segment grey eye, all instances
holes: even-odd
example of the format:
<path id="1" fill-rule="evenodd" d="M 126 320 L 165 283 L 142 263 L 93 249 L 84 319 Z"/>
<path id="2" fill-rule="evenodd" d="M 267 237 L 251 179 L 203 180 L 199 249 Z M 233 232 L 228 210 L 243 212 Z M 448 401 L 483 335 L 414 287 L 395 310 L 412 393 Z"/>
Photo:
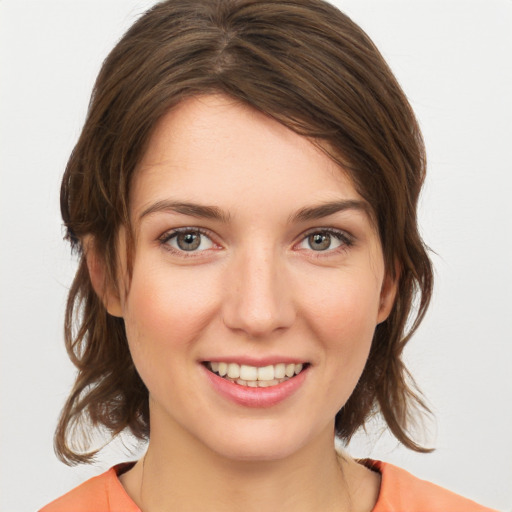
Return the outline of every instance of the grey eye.
<path id="1" fill-rule="evenodd" d="M 350 239 L 342 231 L 326 230 L 325 231 L 319 230 L 320 231 L 310 232 L 310 234 L 306 234 L 299 244 L 299 249 L 304 249 L 311 250 L 315 252 L 330 252 L 343 246 L 347 246 L 351 245 Z"/>
<path id="2" fill-rule="evenodd" d="M 177 244 L 180 249 L 186 251 L 190 251 L 194 250 L 198 248 L 201 242 L 201 234 L 197 232 L 189 232 L 185 233 L 179 233 L 176 238 Z"/>
<path id="3" fill-rule="evenodd" d="M 322 251 L 330 248 L 332 240 L 331 234 L 327 233 L 314 233 L 316 234 L 309 235 L 307 239 L 308 240 L 308 244 L 310 248 L 316 251 Z"/>
<path id="4" fill-rule="evenodd" d="M 212 241 L 209 237 L 197 230 L 192 230 L 186 231 L 175 232 L 172 236 L 167 239 L 166 243 L 176 250 L 185 252 L 200 251 L 211 249 L 214 245 Z"/>

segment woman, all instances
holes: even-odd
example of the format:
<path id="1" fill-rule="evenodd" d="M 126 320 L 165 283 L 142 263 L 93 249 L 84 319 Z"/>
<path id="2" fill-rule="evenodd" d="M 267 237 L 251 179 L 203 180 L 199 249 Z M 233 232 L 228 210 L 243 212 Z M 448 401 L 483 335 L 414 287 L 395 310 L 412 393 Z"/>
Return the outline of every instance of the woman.
<path id="1" fill-rule="evenodd" d="M 107 58 L 95 86 L 87 121 L 67 167 L 62 186 L 61 206 L 70 241 L 81 254 L 81 262 L 69 296 L 66 320 L 67 347 L 79 373 L 56 432 L 56 451 L 65 462 L 90 462 L 95 452 L 76 448 L 94 427 L 108 429 L 113 437 L 126 430 L 150 443 L 141 461 L 113 468 L 42 509 L 47 512 L 63 510 L 238 510 L 244 508 L 298 510 L 488 510 L 385 463 L 355 460 L 334 450 L 335 435 L 346 444 L 374 413 L 380 412 L 396 438 L 411 450 L 426 451 L 409 433 L 411 422 L 425 404 L 409 385 L 401 351 L 425 314 L 432 290 L 432 268 L 416 226 L 416 205 L 426 169 L 421 136 L 411 108 L 383 59 L 366 35 L 338 10 L 321 1 L 170 1 L 158 4 L 136 22 Z M 410 329 L 406 330 L 414 299 L 419 303 Z"/>

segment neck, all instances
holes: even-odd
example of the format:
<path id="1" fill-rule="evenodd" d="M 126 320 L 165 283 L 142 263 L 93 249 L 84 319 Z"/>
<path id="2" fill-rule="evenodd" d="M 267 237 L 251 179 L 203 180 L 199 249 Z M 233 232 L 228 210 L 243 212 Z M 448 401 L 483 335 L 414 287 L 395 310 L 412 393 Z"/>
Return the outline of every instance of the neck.
<path id="1" fill-rule="evenodd" d="M 152 424 L 152 435 L 146 455 L 132 470 L 121 477 L 121 481 L 130 496 L 144 512 L 206 511 L 217 512 L 275 510 L 282 512 L 309 512 L 318 510 L 343 512 L 372 509 L 378 495 L 378 481 L 375 488 L 375 474 L 371 483 L 368 479 L 371 472 L 348 458 L 340 459 L 334 449 L 333 432 L 325 432 L 300 450 L 283 459 L 267 461 L 247 461 L 230 459 L 207 448 L 195 438 L 184 436 L 162 436 Z"/>

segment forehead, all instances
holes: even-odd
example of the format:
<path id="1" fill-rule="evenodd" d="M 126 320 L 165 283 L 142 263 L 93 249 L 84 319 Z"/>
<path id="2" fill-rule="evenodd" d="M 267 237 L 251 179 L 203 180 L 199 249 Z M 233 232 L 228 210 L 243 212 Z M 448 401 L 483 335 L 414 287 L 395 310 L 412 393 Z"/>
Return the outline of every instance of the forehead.
<path id="1" fill-rule="evenodd" d="M 146 151 L 137 169 L 132 188 L 131 207 L 136 216 L 153 202 L 171 197 L 194 202 L 207 202 L 250 213 L 291 209 L 304 204 L 319 203 L 342 199 L 349 200 L 362 200 L 347 173 L 310 140 L 297 134 L 280 123 L 248 106 L 222 95 L 210 95 L 187 99 L 165 115 L 156 126 Z"/>

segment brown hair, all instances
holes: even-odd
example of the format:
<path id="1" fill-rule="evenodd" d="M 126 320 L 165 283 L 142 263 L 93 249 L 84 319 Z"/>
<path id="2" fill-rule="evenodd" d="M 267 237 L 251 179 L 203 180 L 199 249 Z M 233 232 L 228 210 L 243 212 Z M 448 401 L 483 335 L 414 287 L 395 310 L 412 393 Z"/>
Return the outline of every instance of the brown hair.
<path id="1" fill-rule="evenodd" d="M 92 287 L 81 242 L 89 234 L 104 261 L 110 281 L 115 283 L 117 234 L 121 225 L 130 227 L 128 197 L 133 174 L 159 118 L 185 98 L 199 94 L 224 93 L 276 119 L 295 132 L 315 140 L 349 173 L 358 191 L 373 208 L 388 271 L 394 278 L 399 270 L 399 290 L 389 319 L 377 326 L 367 364 L 351 397 L 336 417 L 336 433 L 346 444 L 370 416 L 380 411 L 395 437 L 411 450 L 427 451 L 414 441 L 408 429 L 415 409 L 426 409 L 402 361 L 403 348 L 423 318 L 432 293 L 432 268 L 416 224 L 416 205 L 425 174 L 424 144 L 413 111 L 387 64 L 366 34 L 343 13 L 322 0 L 169 0 L 156 5 L 136 21 L 107 57 L 95 84 L 85 125 L 68 163 L 62 183 L 61 210 L 70 241 L 80 255 L 79 267 L 71 288 L 66 309 L 65 334 L 67 350 L 78 371 L 75 385 L 64 407 L 55 436 L 56 453 L 67 463 L 89 462 L 96 452 L 86 439 L 92 427 L 107 429 L 112 438 L 127 429 L 140 440 L 149 437 L 148 391 L 136 371 L 129 352 L 122 318 L 111 317 Z M 77 437 L 84 443 L 78 450 L 73 444 Z"/>

